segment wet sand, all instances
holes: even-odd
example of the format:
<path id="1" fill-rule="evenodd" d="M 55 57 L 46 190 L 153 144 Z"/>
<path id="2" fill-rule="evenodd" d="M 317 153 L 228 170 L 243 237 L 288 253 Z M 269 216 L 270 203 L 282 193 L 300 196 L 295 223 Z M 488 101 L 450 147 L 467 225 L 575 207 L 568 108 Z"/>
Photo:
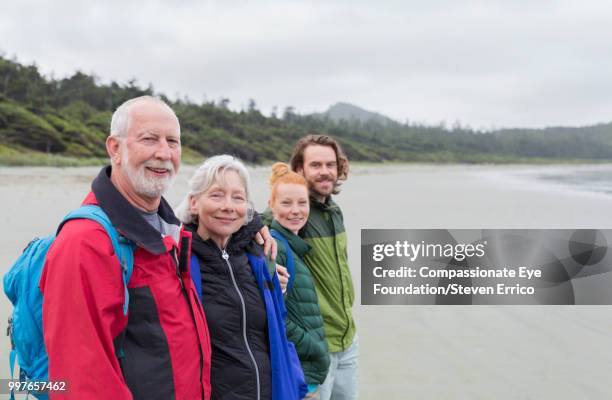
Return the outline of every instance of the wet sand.
<path id="1" fill-rule="evenodd" d="M 360 228 L 612 228 L 612 195 L 582 191 L 562 184 L 535 179 L 542 174 L 554 174 L 581 167 L 527 167 L 395 165 L 391 166 L 356 166 L 337 200 L 344 212 L 349 239 L 349 259 L 357 292 L 355 311 L 360 341 L 360 391 L 362 399 L 601 399 L 612 398 L 612 388 L 607 379 L 612 367 L 612 307 L 602 306 L 360 306 Z M 63 215 L 80 204 L 99 168 L 56 169 L 52 168 L 0 168 L 1 235 L 0 264 L 3 274 L 32 237 L 52 232 Z M 260 211 L 266 207 L 268 168 L 252 168 L 255 204 Z M 193 167 L 184 167 L 167 199 L 174 205 L 180 201 Z M 0 378 L 8 377 L 8 339 L 3 335 L 0 344 Z M 3 295 L 0 301 L 0 331 L 4 329 L 11 305 Z"/>

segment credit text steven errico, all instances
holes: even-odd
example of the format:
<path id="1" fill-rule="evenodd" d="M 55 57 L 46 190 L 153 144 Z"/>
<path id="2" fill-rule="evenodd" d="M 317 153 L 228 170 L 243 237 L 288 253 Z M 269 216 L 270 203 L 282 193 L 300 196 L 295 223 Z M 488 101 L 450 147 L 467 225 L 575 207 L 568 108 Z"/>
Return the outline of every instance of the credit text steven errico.
<path id="1" fill-rule="evenodd" d="M 409 278 L 438 279 L 438 284 L 434 285 L 426 284 L 411 284 L 398 286 L 379 283 L 374 283 L 372 288 L 375 295 L 468 295 L 472 294 L 491 295 L 530 295 L 535 293 L 534 287 L 530 285 L 499 283 L 480 286 L 472 285 L 471 278 L 502 279 L 522 279 L 530 281 L 535 278 L 541 278 L 542 274 L 541 270 L 524 266 L 514 267 L 495 267 L 483 268 L 479 267 L 465 268 L 461 267 L 440 269 L 429 266 L 411 267 L 406 266 L 392 267 L 376 265 L 372 270 L 373 278 Z M 422 242 L 416 243 L 396 241 L 396 244 L 375 244 L 372 248 L 372 260 L 378 262 L 382 261 L 387 257 L 406 257 L 411 263 L 420 258 L 453 258 L 459 262 L 472 257 L 481 258 L 485 255 L 486 241 L 474 244 L 436 244 Z M 460 282 L 453 282 L 454 279 L 470 279 L 469 283 L 464 281 Z"/>

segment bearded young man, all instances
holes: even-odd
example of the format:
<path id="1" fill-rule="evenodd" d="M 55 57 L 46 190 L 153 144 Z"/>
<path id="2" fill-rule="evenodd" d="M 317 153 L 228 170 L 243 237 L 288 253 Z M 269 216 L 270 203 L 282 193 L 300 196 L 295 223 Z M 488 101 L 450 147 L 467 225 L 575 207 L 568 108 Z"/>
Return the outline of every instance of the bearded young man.
<path id="1" fill-rule="evenodd" d="M 310 212 L 307 224 L 300 231 L 300 236 L 313 247 L 305 256 L 305 261 L 312 274 L 324 322 L 324 327 L 330 353 L 330 368 L 325 381 L 321 387 L 321 400 L 331 400 L 358 399 L 358 343 L 355 324 L 352 314 L 354 295 L 353 284 L 347 260 L 347 238 L 341 209 L 332 199 L 332 195 L 337 195 L 340 191 L 340 184 L 347 180 L 349 164 L 338 142 L 326 135 L 308 135 L 299 140 L 294 149 L 290 162 L 292 170 L 304 176 L 308 184 L 310 197 Z"/>
<path id="2" fill-rule="evenodd" d="M 40 283 L 43 294 L 43 332 L 49 363 L 49 381 L 67 382 L 66 393 L 51 393 L 51 398 L 92 399 L 210 399 L 210 342 L 205 316 L 192 282 L 187 264 L 188 254 L 181 254 L 181 249 L 188 249 L 191 235 L 185 231 L 162 195 L 169 188 L 179 169 L 181 157 L 180 128 L 178 119 L 170 107 L 158 98 L 145 96 L 126 101 L 114 112 L 106 145 L 112 164 L 101 170 L 82 204 L 99 206 L 123 238 L 133 245 L 133 271 L 128 284 L 129 306 L 126 314 L 123 308 L 126 297 L 121 268 L 110 238 L 103 227 L 93 220 L 81 219 L 67 221 L 48 252 Z"/>

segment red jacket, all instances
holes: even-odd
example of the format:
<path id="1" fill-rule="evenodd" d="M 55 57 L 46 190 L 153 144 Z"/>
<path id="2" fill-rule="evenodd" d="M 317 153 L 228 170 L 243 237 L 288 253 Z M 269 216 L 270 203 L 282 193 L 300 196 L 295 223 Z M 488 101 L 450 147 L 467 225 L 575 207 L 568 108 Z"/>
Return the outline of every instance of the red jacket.
<path id="1" fill-rule="evenodd" d="M 121 270 L 110 240 L 101 226 L 91 220 L 76 220 L 66 223 L 48 253 L 40 283 L 43 294 L 43 327 L 45 344 L 49 358 L 49 381 L 67 381 L 67 393 L 52 393 L 52 398 L 93 399 L 210 399 L 210 342 L 205 316 L 190 278 L 187 262 L 179 263 L 179 259 L 189 260 L 188 254 L 179 258 L 179 239 L 191 241 L 190 233 L 183 231 L 167 203 L 162 199 L 158 213 L 163 220 L 165 236 L 160 235 L 113 186 L 109 178 L 110 168 L 105 168 L 93 182 L 91 191 L 82 204 L 99 204 L 121 234 L 139 245 L 134 253 L 134 268 L 128 287 L 130 297 L 128 315 L 123 314 L 124 292 Z M 125 357 L 117 357 L 121 351 Z"/>

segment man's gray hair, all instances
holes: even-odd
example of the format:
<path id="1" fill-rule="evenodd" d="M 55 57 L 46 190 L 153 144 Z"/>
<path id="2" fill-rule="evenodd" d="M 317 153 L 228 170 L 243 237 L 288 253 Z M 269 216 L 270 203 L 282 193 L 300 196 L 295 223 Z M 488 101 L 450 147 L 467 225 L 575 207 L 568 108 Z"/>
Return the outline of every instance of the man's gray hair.
<path id="1" fill-rule="evenodd" d="M 148 95 L 145 95 L 127 100 L 116 109 L 112 116 L 110 127 L 110 136 L 126 138 L 131 122 L 131 117 L 129 112 L 132 105 L 142 101 L 150 101 L 162 104 L 165 106 L 176 116 L 174 112 L 170 106 L 162 100 L 160 98 Z"/>
<path id="2" fill-rule="evenodd" d="M 192 177 L 188 183 L 189 190 L 187 194 L 175 211 L 177 218 L 186 224 L 197 223 L 197 215 L 192 214 L 190 208 L 190 198 L 199 196 L 204 193 L 216 183 L 224 185 L 224 175 L 226 171 L 235 171 L 238 175 L 244 186 L 248 206 L 246 224 L 252 220 L 254 212 L 254 208 L 251 202 L 251 196 L 250 179 L 248 171 L 243 162 L 237 158 L 229 155 L 217 155 L 206 160 L 201 166 L 197 168 Z"/>

